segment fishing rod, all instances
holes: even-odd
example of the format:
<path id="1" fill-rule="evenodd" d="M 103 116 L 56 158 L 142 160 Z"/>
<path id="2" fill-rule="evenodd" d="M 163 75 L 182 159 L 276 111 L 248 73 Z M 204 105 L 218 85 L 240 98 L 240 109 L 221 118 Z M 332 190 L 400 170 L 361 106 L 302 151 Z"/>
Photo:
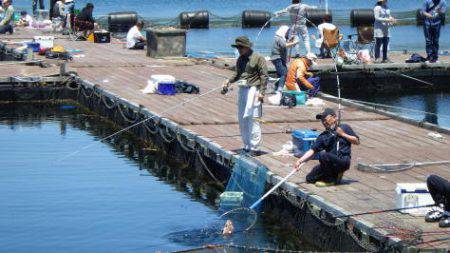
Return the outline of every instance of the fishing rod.
<path id="1" fill-rule="evenodd" d="M 90 148 L 98 142 L 102 142 L 111 138 L 115 136 L 131 129 L 146 122 L 155 118 L 159 116 L 155 115 L 152 116 L 141 121 L 131 125 L 116 132 L 110 135 L 90 144 L 59 159 L 56 161 L 60 162 L 79 153 L 83 150 Z M 163 115 L 167 113 L 183 106 L 194 101 L 203 97 L 213 92 L 223 88 L 222 85 L 220 86 L 212 89 L 205 93 L 195 97 L 188 99 L 184 100 L 184 101 L 165 110 L 160 113 L 160 115 Z"/>
<path id="2" fill-rule="evenodd" d="M 264 195 L 262 197 L 249 207 L 249 209 L 253 210 L 266 198 L 273 192 L 277 189 L 291 177 L 298 171 L 299 171 L 301 167 L 302 167 L 306 164 L 305 162 L 301 164 L 298 167 L 293 170 L 284 178 L 278 183 L 273 187 Z"/>
<path id="3" fill-rule="evenodd" d="M 428 204 L 430 205 L 426 205 L 411 207 L 397 208 L 380 210 L 370 211 L 358 213 L 356 213 L 345 215 L 336 216 L 333 218 L 345 218 L 358 216 L 369 215 L 384 213 L 391 212 L 408 210 L 415 209 L 433 207 L 437 205 L 433 204 Z"/>

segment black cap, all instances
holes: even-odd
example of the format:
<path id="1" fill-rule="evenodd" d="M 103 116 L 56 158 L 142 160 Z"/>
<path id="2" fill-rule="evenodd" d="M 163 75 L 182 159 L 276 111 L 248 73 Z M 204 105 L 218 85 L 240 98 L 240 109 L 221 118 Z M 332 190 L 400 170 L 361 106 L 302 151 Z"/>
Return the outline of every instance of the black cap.
<path id="1" fill-rule="evenodd" d="M 336 114 L 334 110 L 330 108 L 326 108 L 322 113 L 316 115 L 316 119 L 318 120 L 322 120 L 326 118 L 329 114 L 330 115 L 336 116 Z"/>

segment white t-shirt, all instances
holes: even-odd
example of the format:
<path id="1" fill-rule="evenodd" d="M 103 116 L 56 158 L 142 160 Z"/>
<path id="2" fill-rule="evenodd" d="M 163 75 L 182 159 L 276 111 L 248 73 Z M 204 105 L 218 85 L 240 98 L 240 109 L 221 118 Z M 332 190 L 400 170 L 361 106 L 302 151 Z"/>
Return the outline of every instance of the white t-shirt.
<path id="1" fill-rule="evenodd" d="M 33 23 L 33 19 L 28 13 L 25 17 L 21 16 L 20 20 L 21 20 L 28 23 L 28 27 L 32 27 Z"/>
<path id="2" fill-rule="evenodd" d="M 317 40 L 316 41 L 316 47 L 320 48 L 323 42 L 324 35 L 323 33 L 324 29 L 331 30 L 333 30 L 337 28 L 336 26 L 330 23 L 323 23 L 318 26 L 318 34 L 319 36 Z"/>
<path id="3" fill-rule="evenodd" d="M 127 48 L 133 48 L 137 42 L 138 43 L 140 40 L 138 39 L 142 37 L 142 33 L 138 30 L 137 26 L 134 26 L 128 31 L 127 36 Z"/>

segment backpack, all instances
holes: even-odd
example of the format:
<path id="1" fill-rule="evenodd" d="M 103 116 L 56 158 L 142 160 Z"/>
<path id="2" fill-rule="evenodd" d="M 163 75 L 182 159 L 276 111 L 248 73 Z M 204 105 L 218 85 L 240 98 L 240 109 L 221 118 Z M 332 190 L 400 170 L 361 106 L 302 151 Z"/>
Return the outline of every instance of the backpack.
<path id="1" fill-rule="evenodd" d="M 426 58 L 425 58 L 420 55 L 416 53 L 413 53 L 410 58 L 411 59 L 409 59 L 404 62 L 409 63 L 418 63 L 425 62 L 426 60 Z"/>
<path id="2" fill-rule="evenodd" d="M 296 106 L 296 96 L 294 94 L 284 93 L 283 93 L 281 98 L 280 105 L 285 106 L 289 106 L 287 107 L 292 108 Z"/>
<path id="3" fill-rule="evenodd" d="M 201 89 L 197 86 L 193 84 L 188 83 L 183 81 L 177 81 L 175 84 L 175 88 L 177 93 L 197 94 L 199 94 L 200 90 Z"/>

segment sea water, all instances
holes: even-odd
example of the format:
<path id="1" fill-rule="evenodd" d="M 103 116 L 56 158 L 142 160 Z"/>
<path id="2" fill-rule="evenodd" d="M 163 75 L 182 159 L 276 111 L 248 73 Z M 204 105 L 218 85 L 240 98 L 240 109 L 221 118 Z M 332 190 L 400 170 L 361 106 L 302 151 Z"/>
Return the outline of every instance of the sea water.
<path id="1" fill-rule="evenodd" d="M 237 233 L 230 237 L 221 237 L 220 230 L 224 223 L 220 221 L 215 201 L 221 192 L 209 186 L 212 179 L 200 177 L 195 173 L 157 152 L 149 153 L 141 152 L 145 147 L 132 136 L 124 134 L 103 143 L 97 141 L 119 129 L 88 111 L 66 106 L 34 104 L 16 105 L 0 105 L 0 193 L 0 252 L 166 252 L 200 247 L 206 244 L 231 244 L 256 247 L 302 249 L 314 249 L 299 244 L 300 238 L 291 238 L 276 231 L 275 227 L 266 226 L 261 218 L 250 233 Z M 88 145 L 92 147 L 60 162 L 60 158 Z"/>

